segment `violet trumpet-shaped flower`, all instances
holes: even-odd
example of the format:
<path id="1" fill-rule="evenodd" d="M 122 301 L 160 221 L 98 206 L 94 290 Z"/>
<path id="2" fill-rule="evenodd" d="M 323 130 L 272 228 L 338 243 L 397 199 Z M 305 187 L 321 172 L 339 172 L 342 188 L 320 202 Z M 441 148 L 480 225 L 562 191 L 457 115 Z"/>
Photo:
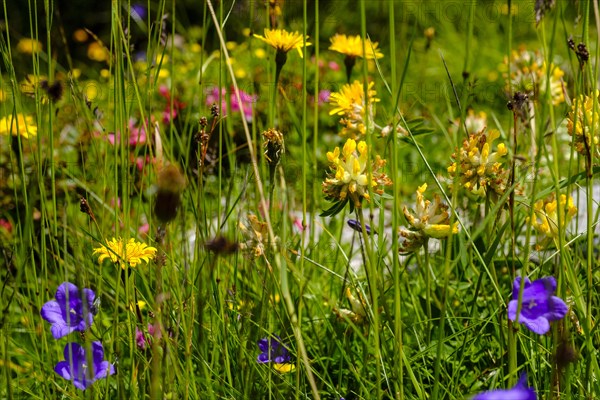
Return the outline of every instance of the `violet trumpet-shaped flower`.
<path id="1" fill-rule="evenodd" d="M 290 356 L 288 351 L 286 347 L 280 342 L 280 339 L 277 335 L 276 337 L 266 338 L 261 339 L 257 342 L 259 348 L 262 353 L 258 357 L 257 361 L 260 363 L 267 363 L 272 361 L 278 364 L 287 363 L 290 361 Z"/>
<path id="2" fill-rule="evenodd" d="M 527 278 L 525 278 L 521 307 L 518 322 L 523 324 L 530 330 L 535 333 L 542 335 L 548 332 L 550 328 L 550 322 L 564 318 L 568 310 L 568 308 L 564 301 L 558 297 L 553 295 L 556 289 L 556 281 L 554 277 L 550 276 L 532 282 Z M 510 301 L 508 307 L 508 316 L 510 320 L 515 321 L 517 314 L 518 300 L 521 281 L 521 277 L 516 277 L 513 283 L 513 300 Z"/>
<path id="3" fill-rule="evenodd" d="M 51 331 L 54 338 L 58 339 L 65 336 L 74 331 L 84 331 L 93 324 L 93 313 L 92 313 L 95 297 L 95 293 L 90 289 L 85 288 L 81 291 L 73 284 L 69 282 L 63 282 L 57 289 L 55 299 L 45 303 L 41 310 L 41 316 L 46 320 L 52 324 Z"/>
<path id="4" fill-rule="evenodd" d="M 92 365 L 88 365 L 88 355 L 85 348 L 77 343 L 69 343 L 65 346 L 64 351 L 65 361 L 60 361 L 55 367 L 55 372 L 63 378 L 72 381 L 75 387 L 81 390 L 85 390 L 93 383 L 98 380 L 114 374 L 114 366 L 104 359 L 104 353 L 102 344 L 98 341 L 91 342 L 91 357 Z"/>
<path id="5" fill-rule="evenodd" d="M 527 374 L 522 374 L 516 385 L 510 389 L 501 389 L 484 392 L 479 394 L 472 398 L 472 400 L 537 400 L 536 394 L 533 388 L 527 386 Z"/>

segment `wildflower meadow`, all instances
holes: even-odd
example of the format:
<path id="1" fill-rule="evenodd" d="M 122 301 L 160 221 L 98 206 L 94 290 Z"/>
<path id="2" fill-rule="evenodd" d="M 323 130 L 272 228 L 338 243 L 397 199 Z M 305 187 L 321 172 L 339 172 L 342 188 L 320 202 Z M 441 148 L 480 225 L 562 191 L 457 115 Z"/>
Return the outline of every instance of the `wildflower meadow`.
<path id="1" fill-rule="evenodd" d="M 209 399 L 600 400 L 600 275 L 599 266 L 600 134 L 600 8 L 597 1 L 585 0 L 330 0 L 162 0 L 62 1 L 4 0 L 0 18 L 0 399 Z"/>

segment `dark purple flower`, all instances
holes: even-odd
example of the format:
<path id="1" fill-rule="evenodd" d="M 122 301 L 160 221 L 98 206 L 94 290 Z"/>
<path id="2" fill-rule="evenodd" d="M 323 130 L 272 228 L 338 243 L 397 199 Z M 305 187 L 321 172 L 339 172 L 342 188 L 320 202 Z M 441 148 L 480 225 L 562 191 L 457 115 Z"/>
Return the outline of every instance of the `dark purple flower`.
<path id="1" fill-rule="evenodd" d="M 56 292 L 55 299 L 48 302 L 41 308 L 41 316 L 46 320 L 52 324 L 51 331 L 54 338 L 58 339 L 74 331 L 84 331 L 93 324 L 93 314 L 91 310 L 93 309 L 95 294 L 91 289 L 84 288 L 82 292 L 74 284 L 67 282 L 63 282 L 58 288 Z"/>
<path id="2" fill-rule="evenodd" d="M 362 233 L 362 228 L 360 222 L 356 220 L 351 219 L 347 221 L 347 224 L 354 230 L 360 233 Z M 367 224 L 365 224 L 365 229 L 366 233 L 370 235 L 371 233 L 371 227 Z"/>
<path id="3" fill-rule="evenodd" d="M 147 14 L 147 12 L 146 8 L 143 4 L 139 3 L 135 3 L 131 5 L 131 16 L 140 20 L 144 20 Z"/>
<path id="4" fill-rule="evenodd" d="M 264 338 L 259 340 L 257 344 L 259 348 L 262 353 L 258 356 L 257 361 L 260 363 L 267 363 L 272 361 L 277 364 L 284 364 L 290 362 L 290 357 L 289 353 L 287 349 L 281 342 L 279 336 Z"/>
<path id="5" fill-rule="evenodd" d="M 568 308 L 564 301 L 558 297 L 553 295 L 556 289 L 556 281 L 554 277 L 550 276 L 532 282 L 527 278 L 525 278 L 521 310 L 518 321 L 535 333 L 542 335 L 548 332 L 550 328 L 550 321 L 560 320 L 566 315 Z M 517 314 L 518 301 L 521 277 L 517 277 L 514 281 L 513 286 L 513 300 L 510 301 L 508 307 L 508 316 L 510 320 L 515 321 Z"/>
<path id="6" fill-rule="evenodd" d="M 104 361 L 104 353 L 102 344 L 98 341 L 91 342 L 91 357 L 92 365 L 88 365 L 88 356 L 85 348 L 77 343 L 68 343 L 64 349 L 64 355 L 65 361 L 60 361 L 55 367 L 55 372 L 63 378 L 72 381 L 75 387 L 81 390 L 85 390 L 93 383 L 97 380 L 108 376 L 114 374 L 114 366 L 107 361 Z"/>
<path id="7" fill-rule="evenodd" d="M 511 389 L 499 389 L 486 392 L 477 395 L 471 400 L 536 400 L 537 398 L 536 394 L 533 388 L 527 386 L 527 374 L 522 374 L 516 385 Z"/>

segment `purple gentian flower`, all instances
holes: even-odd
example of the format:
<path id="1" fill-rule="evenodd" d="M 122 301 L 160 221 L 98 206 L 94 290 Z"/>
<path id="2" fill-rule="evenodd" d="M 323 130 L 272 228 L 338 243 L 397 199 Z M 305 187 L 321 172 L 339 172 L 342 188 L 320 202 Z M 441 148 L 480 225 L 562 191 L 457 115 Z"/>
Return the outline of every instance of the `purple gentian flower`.
<path id="1" fill-rule="evenodd" d="M 566 315 L 568 308 L 564 301 L 558 297 L 553 295 L 556 289 L 556 281 L 554 277 L 550 276 L 532 282 L 527 278 L 525 278 L 524 288 L 522 298 L 522 304 L 518 322 L 523 324 L 533 332 L 542 335 L 548 332 L 550 328 L 550 321 L 560 320 Z M 521 277 L 517 277 L 514 281 L 513 286 L 513 300 L 510 301 L 508 307 L 508 316 L 510 320 L 515 321 L 517 314 L 518 301 Z"/>
<path id="2" fill-rule="evenodd" d="M 82 292 L 73 284 L 68 282 L 63 282 L 58 288 L 55 296 L 56 300 L 51 300 L 44 305 L 41 310 L 41 316 L 46 320 L 52 324 L 51 331 L 54 338 L 58 339 L 74 331 L 84 331 L 93 324 L 93 315 L 92 310 L 95 297 L 95 293 L 90 289 L 85 288 Z"/>
<path id="3" fill-rule="evenodd" d="M 511 389 L 499 389 L 486 392 L 477 395 L 471 400 L 536 400 L 537 398 L 536 394 L 533 388 L 527 386 L 527 374 L 522 374 L 516 385 Z"/>
<path id="4" fill-rule="evenodd" d="M 289 353 L 287 349 L 281 342 L 279 336 L 274 336 L 276 337 L 264 338 L 259 340 L 257 344 L 259 348 L 262 353 L 258 357 L 257 361 L 260 363 L 267 363 L 272 361 L 278 364 L 290 363 L 290 357 Z"/>
<path id="5" fill-rule="evenodd" d="M 65 346 L 64 351 L 65 361 L 60 361 L 55 367 L 55 372 L 63 378 L 72 381 L 75 387 L 81 390 L 85 390 L 93 383 L 97 380 L 108 376 L 114 374 L 114 366 L 107 361 L 104 361 L 104 353 L 102 344 L 98 340 L 91 343 L 92 356 L 91 354 L 92 365 L 88 365 L 88 356 L 85 348 L 77 343 L 69 343 Z"/>

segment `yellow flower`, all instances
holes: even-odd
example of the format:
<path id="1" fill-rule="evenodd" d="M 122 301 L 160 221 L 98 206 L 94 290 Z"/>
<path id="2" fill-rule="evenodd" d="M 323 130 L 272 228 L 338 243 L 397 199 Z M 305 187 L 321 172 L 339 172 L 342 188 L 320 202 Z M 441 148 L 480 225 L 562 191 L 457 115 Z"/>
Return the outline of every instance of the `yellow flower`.
<path id="1" fill-rule="evenodd" d="M 356 324 L 364 322 L 367 322 L 367 314 L 366 310 L 367 304 L 360 292 L 358 292 L 359 298 L 355 297 L 349 287 L 346 287 L 345 294 L 351 305 L 351 309 L 344 308 L 340 309 L 334 308 L 333 310 L 336 315 L 341 319 L 348 319 Z"/>
<path id="2" fill-rule="evenodd" d="M 404 205 L 403 212 L 408 222 L 411 226 L 409 230 L 403 227 L 399 227 L 399 233 L 404 239 L 400 249 L 401 252 L 411 252 L 416 250 L 423 245 L 428 238 L 435 238 L 439 239 L 448 237 L 449 235 L 458 233 L 458 222 L 451 225 L 448 211 L 448 206 L 441 202 L 439 195 L 435 195 L 433 204 L 428 200 L 424 199 L 423 194 L 427 188 L 427 184 L 424 184 L 417 188 L 416 197 L 415 210 L 410 210 Z"/>
<path id="3" fill-rule="evenodd" d="M 0 119 L 0 134 L 7 135 L 11 134 L 14 136 L 20 135 L 27 139 L 33 137 L 37 135 L 37 127 L 34 120 L 33 116 L 25 116 L 20 113 L 16 115 L 16 121 L 11 114 L 11 116 L 4 117 Z"/>
<path id="4" fill-rule="evenodd" d="M 120 238 L 119 239 L 113 238 L 112 240 L 107 242 L 108 247 L 103 245 L 99 248 L 95 248 L 93 254 L 99 254 L 98 262 L 101 263 L 108 258 L 114 263 L 119 263 L 124 270 L 126 266 L 126 263 L 133 267 L 135 267 L 143 261 L 148 262 L 154 257 L 157 250 L 156 248 L 148 246 L 144 243 L 137 242 L 131 237 L 126 244 L 125 240 Z"/>
<path id="5" fill-rule="evenodd" d="M 268 44 L 280 52 L 286 53 L 293 49 L 297 50 L 300 57 L 303 57 L 302 50 L 303 47 L 312 45 L 307 40 L 309 38 L 297 32 L 288 32 L 282 29 L 268 29 L 264 28 L 264 36 L 254 34 L 254 36 Z"/>
<path id="6" fill-rule="evenodd" d="M 531 222 L 532 227 L 537 231 L 540 238 L 540 243 L 538 243 L 538 248 L 544 247 L 547 244 L 557 238 L 559 234 L 558 217 L 557 207 L 561 208 L 560 228 L 564 230 L 569 221 L 577 214 L 577 209 L 574 205 L 571 195 L 567 200 L 567 196 L 562 194 L 558 203 L 553 195 L 546 199 L 537 201 L 534 205 L 534 218 Z"/>
<path id="7" fill-rule="evenodd" d="M 500 135 L 497 130 L 491 130 L 486 134 L 485 129 L 477 133 L 469 135 L 469 138 L 464 140 L 462 148 L 458 150 L 452 155 L 453 163 L 448 167 L 448 171 L 452 176 L 459 170 L 460 172 L 459 180 L 463 187 L 472 193 L 482 197 L 486 195 L 488 188 L 497 194 L 501 194 L 505 191 L 508 178 L 508 171 L 504 169 L 500 161 L 507 153 L 507 147 L 502 143 L 498 144 L 496 152 L 492 152 L 492 144 Z M 457 161 L 460 165 L 460 170 L 457 167 Z"/>
<path id="8" fill-rule="evenodd" d="M 336 34 L 330 39 L 331 43 L 329 49 L 354 58 L 359 57 L 369 59 L 382 58 L 384 55 L 378 50 L 378 42 L 371 42 L 368 38 L 364 40 L 364 48 L 366 52 L 366 57 L 363 51 L 363 41 L 360 35 L 352 36 L 348 36 L 341 34 Z"/>
<path id="9" fill-rule="evenodd" d="M 26 54 L 31 54 L 40 52 L 43 48 L 42 43 L 37 40 L 29 38 L 22 38 L 17 44 L 17 51 Z"/>
<path id="10" fill-rule="evenodd" d="M 88 58 L 94 61 L 102 62 L 103 61 L 107 61 L 109 58 L 109 52 L 105 46 L 99 42 L 96 41 L 89 44 L 87 51 Z"/>
<path id="11" fill-rule="evenodd" d="M 584 155 L 591 149 L 592 139 L 596 150 L 592 156 L 600 157 L 600 99 L 600 91 L 597 90 L 594 95 L 586 96 L 582 95 L 578 98 L 574 100 L 568 116 L 567 123 L 568 132 L 573 138 L 573 144 L 578 152 Z M 577 109 L 577 116 L 574 115 Z M 593 131 L 593 137 L 590 136 Z"/>
<path id="12" fill-rule="evenodd" d="M 376 96 L 376 91 L 372 89 L 374 85 L 374 81 L 369 83 L 367 92 L 368 98 L 368 109 L 365 103 L 366 102 L 363 84 L 356 79 L 352 84 L 345 84 L 339 92 L 335 92 L 330 95 L 329 102 L 334 108 L 330 111 L 329 115 L 335 114 L 345 116 L 339 121 L 344 127 L 341 132 L 342 136 L 355 139 L 366 133 L 366 123 L 368 118 L 370 128 L 374 128 L 373 115 L 374 117 L 373 107 L 373 103 L 380 101 Z"/>
<path id="13" fill-rule="evenodd" d="M 240 221 L 239 228 L 242 233 L 248 240 L 244 243 L 240 243 L 240 249 L 250 251 L 250 254 L 255 257 L 259 257 L 265 254 L 265 244 L 269 237 L 268 226 L 266 222 L 260 221 L 256 215 L 250 214 L 247 219 L 249 226 Z"/>
<path id="14" fill-rule="evenodd" d="M 369 160 L 368 145 L 363 141 L 359 141 L 358 145 L 354 139 L 348 139 L 343 147 L 341 154 L 339 147 L 336 147 L 333 152 L 327 152 L 327 158 L 331 165 L 332 173 L 330 173 L 323 184 L 323 191 L 327 199 L 335 201 L 343 201 L 348 199 L 352 200 L 355 207 L 360 207 L 363 198 L 369 201 L 369 185 L 374 193 L 383 194 L 383 186 L 392 185 L 391 180 L 384 174 L 378 171 L 387 163 L 377 155 L 371 167 L 371 175 L 367 170 L 367 164 Z"/>

